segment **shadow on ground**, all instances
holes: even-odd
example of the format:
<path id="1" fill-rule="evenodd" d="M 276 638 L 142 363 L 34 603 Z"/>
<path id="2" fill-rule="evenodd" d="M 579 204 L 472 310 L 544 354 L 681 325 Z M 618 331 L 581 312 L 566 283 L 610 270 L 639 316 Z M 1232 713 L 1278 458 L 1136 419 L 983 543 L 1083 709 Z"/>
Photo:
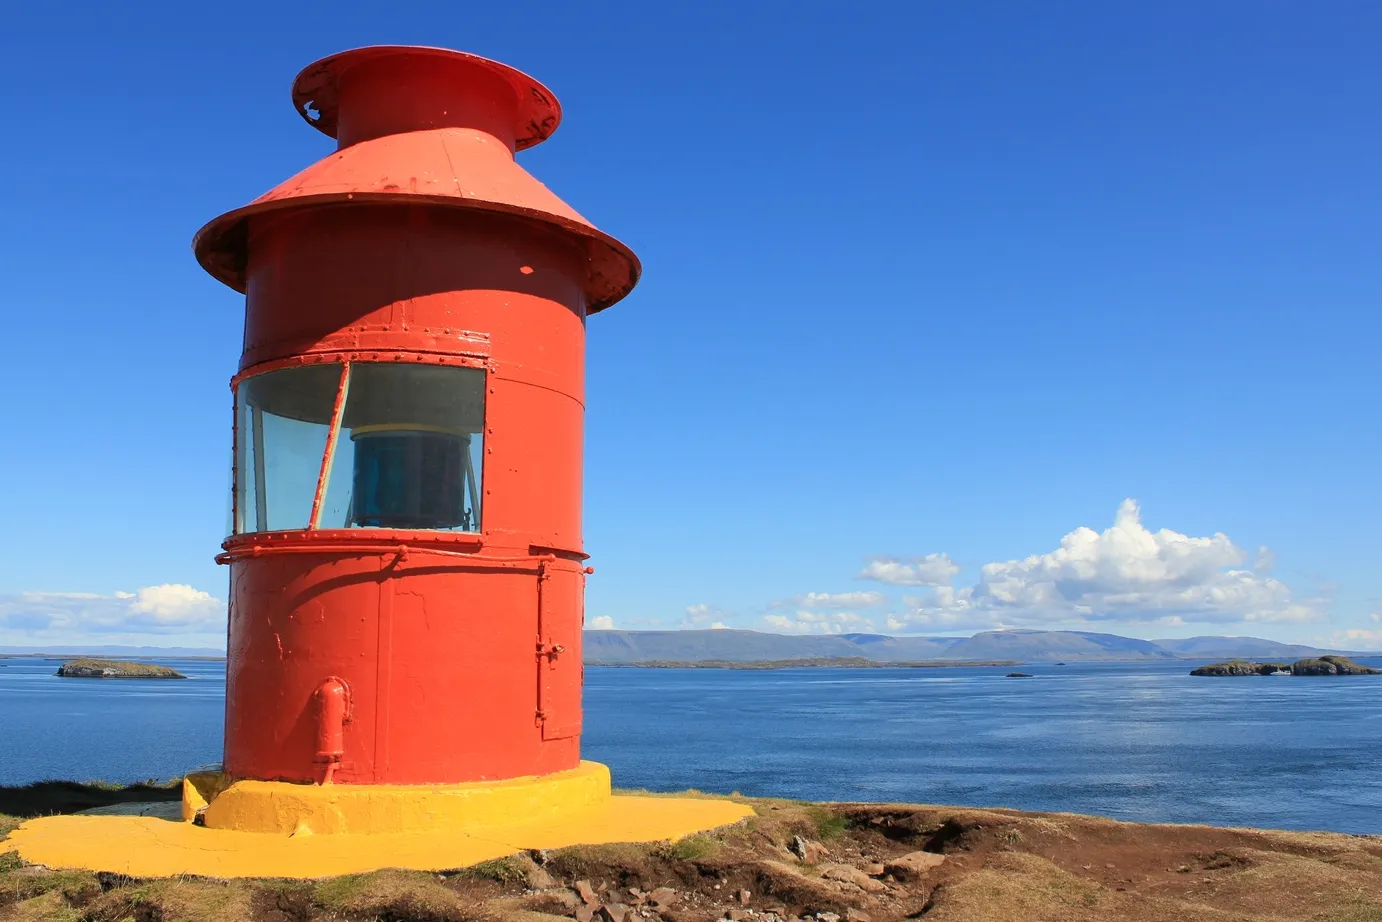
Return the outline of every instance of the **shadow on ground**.
<path id="1" fill-rule="evenodd" d="M 181 780 L 167 784 L 147 783 L 125 786 L 116 786 L 97 783 L 87 784 L 63 781 L 44 781 L 20 787 L 0 787 L 0 814 L 24 818 L 73 812 L 125 803 L 178 801 L 181 797 Z"/>

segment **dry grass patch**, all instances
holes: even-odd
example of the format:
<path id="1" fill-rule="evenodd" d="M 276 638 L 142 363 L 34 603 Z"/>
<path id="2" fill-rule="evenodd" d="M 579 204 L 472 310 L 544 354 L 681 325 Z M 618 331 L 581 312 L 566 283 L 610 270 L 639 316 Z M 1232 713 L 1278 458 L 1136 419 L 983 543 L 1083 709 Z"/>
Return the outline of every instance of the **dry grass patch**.
<path id="1" fill-rule="evenodd" d="M 1107 889 L 1091 881 L 1062 870 L 1049 861 L 1029 854 L 1007 853 L 994 856 L 982 869 L 955 880 L 935 892 L 924 916 L 927 922 L 1014 922 L 1018 920 L 1041 920 L 1045 922 L 1104 922 L 1115 919 L 1124 922 L 1179 922 L 1186 919 L 1207 922 L 1248 922 L 1256 917 L 1188 904 L 1182 901 L 1155 898 Z"/>
<path id="2" fill-rule="evenodd" d="M 552 851 L 547 855 L 544 869 L 555 878 L 572 882 L 583 879 L 623 881 L 658 873 L 666 864 L 664 851 L 676 844 L 616 843 L 600 845 L 571 847 Z"/>
<path id="3" fill-rule="evenodd" d="M 83 922 L 82 913 L 77 909 L 70 906 L 60 893 L 52 892 L 5 907 L 0 907 L 0 920 L 7 922 Z"/>
<path id="4" fill-rule="evenodd" d="M 510 885 L 529 885 L 535 865 L 528 856 L 522 855 L 488 860 L 460 871 L 457 876 L 464 879 L 491 881 L 501 886 Z"/>
<path id="5" fill-rule="evenodd" d="M 0 875 L 0 906 L 21 901 L 52 892 L 58 893 L 71 902 L 79 904 L 86 902 L 102 891 L 96 875 L 83 871 L 50 871 L 36 867 L 18 867 Z"/>
<path id="6" fill-rule="evenodd" d="M 326 911 L 354 919 L 408 920 L 412 922 L 469 922 L 490 917 L 486 907 L 445 884 L 438 874 L 395 870 L 386 870 L 372 873 L 330 879 L 319 882 L 313 889 L 314 904 Z"/>
<path id="7" fill-rule="evenodd" d="M 161 922 L 258 922 L 259 917 L 254 908 L 254 885 L 236 881 L 220 881 L 195 878 L 170 878 L 115 886 L 82 906 L 81 917 L 84 922 L 123 922 L 127 920 L 157 920 Z"/>
<path id="8" fill-rule="evenodd" d="M 1250 853 L 1251 866 L 1222 868 L 1229 873 L 1216 873 L 1214 868 L 1190 873 L 1189 892 L 1200 903 L 1221 907 L 1231 907 L 1266 917 L 1279 917 L 1297 920 L 1337 920 L 1343 917 L 1342 909 L 1358 919 L 1374 919 L 1382 922 L 1382 860 L 1366 856 L 1352 855 L 1326 859 L 1279 852 L 1258 851 Z M 1360 862 L 1371 867 L 1359 868 Z"/>

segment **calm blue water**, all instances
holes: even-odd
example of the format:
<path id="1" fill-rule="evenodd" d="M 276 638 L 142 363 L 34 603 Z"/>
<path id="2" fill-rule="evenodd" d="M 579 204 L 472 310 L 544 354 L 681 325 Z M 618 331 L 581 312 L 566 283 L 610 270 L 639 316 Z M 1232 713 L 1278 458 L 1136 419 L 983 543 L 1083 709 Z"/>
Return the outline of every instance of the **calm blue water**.
<path id="1" fill-rule="evenodd" d="M 744 671 L 587 668 L 584 756 L 610 764 L 619 787 L 700 790 L 815 799 L 925 802 L 1095 813 L 1125 819 L 1382 833 L 1382 677 L 1196 679 L 1186 675 L 1193 663 L 1023 667 L 1034 679 L 1005 679 L 1001 668 Z M 172 776 L 220 759 L 224 665 L 213 662 L 163 660 L 192 677 L 188 682 L 59 680 L 51 675 L 59 662 L 10 659 L 0 669 L 0 785 L 54 777 L 121 781 Z"/>

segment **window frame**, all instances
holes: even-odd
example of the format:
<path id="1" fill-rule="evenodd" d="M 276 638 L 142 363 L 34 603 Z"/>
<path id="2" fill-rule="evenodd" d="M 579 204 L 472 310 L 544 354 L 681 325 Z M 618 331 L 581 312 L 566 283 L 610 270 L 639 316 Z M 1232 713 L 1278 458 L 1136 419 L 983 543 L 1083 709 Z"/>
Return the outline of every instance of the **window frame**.
<path id="1" fill-rule="evenodd" d="M 487 356 L 412 352 L 353 352 L 316 353 L 263 362 L 241 370 L 231 379 L 232 415 L 231 534 L 227 541 L 248 537 L 310 533 L 365 537 L 371 534 L 410 532 L 456 541 L 473 542 L 484 534 L 485 483 L 490 466 L 484 459 L 492 451 L 490 418 L 492 386 L 490 377 L 495 371 L 495 365 Z M 478 513 L 476 530 L 460 532 L 447 529 L 350 528 L 320 528 L 320 521 L 349 390 L 351 366 L 355 364 L 396 364 L 475 368 L 484 373 L 482 388 L 483 408 L 481 429 L 482 449 L 480 477 L 473 483 L 473 502 Z M 309 522 L 305 527 L 259 531 L 245 529 L 245 510 L 241 509 L 241 478 L 247 474 L 242 470 L 240 386 L 247 380 L 276 371 L 299 367 L 328 364 L 341 366 L 325 445 L 318 470 Z M 255 451 L 256 506 L 265 502 L 262 463 L 262 416 L 251 436 Z"/>

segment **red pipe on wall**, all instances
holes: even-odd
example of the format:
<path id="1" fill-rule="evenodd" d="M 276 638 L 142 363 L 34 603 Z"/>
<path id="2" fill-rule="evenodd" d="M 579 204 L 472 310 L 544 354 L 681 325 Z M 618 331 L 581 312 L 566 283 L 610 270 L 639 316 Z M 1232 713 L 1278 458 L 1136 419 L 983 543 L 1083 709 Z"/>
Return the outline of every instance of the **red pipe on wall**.
<path id="1" fill-rule="evenodd" d="M 331 782 L 335 769 L 345 754 L 345 724 L 351 719 L 350 696 L 349 686 L 342 680 L 333 676 L 322 681 L 314 695 L 317 706 L 317 760 L 325 763 L 322 780 L 323 784 Z"/>

